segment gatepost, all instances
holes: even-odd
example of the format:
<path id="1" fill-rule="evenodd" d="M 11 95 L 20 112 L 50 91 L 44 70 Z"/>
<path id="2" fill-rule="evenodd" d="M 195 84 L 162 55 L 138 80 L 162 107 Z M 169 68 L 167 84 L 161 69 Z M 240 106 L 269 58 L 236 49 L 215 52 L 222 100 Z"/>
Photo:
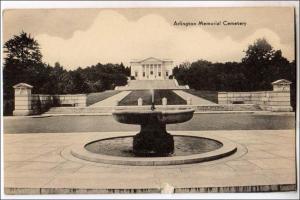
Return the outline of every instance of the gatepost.
<path id="1" fill-rule="evenodd" d="M 22 116 L 31 115 L 33 112 L 31 102 L 31 91 L 33 87 L 33 86 L 30 85 L 25 83 L 20 83 L 13 86 L 15 95 L 15 99 L 14 104 L 15 102 L 15 108 L 13 112 L 13 115 Z"/>

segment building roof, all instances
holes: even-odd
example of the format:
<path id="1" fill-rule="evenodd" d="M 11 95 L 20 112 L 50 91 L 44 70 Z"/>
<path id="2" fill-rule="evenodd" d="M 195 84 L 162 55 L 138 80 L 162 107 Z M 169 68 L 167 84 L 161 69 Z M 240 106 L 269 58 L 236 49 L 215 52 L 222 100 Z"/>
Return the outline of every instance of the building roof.
<path id="1" fill-rule="evenodd" d="M 285 79 L 280 79 L 271 83 L 273 84 L 271 85 L 288 85 L 292 83 L 292 82 L 289 81 Z"/>
<path id="2" fill-rule="evenodd" d="M 168 59 L 160 59 L 153 57 L 149 57 L 145 59 L 135 59 L 130 62 L 133 63 L 139 63 L 148 61 L 152 61 L 167 62 L 172 62 L 172 60 Z"/>
<path id="3" fill-rule="evenodd" d="M 14 84 L 13 88 L 32 88 L 34 87 L 30 85 L 25 83 L 19 83 L 15 85 Z"/>

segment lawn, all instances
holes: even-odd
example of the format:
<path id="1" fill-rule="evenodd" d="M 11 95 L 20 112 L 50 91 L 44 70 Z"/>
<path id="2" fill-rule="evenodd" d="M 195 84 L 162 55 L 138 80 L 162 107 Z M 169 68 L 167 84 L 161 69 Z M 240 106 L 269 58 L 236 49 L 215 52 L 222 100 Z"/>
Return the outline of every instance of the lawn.
<path id="1" fill-rule="evenodd" d="M 155 104 L 158 105 L 162 105 L 162 98 L 166 97 L 167 99 L 167 104 L 170 105 L 180 105 L 187 104 L 186 100 L 183 99 L 179 96 L 170 90 L 154 90 L 154 96 Z M 128 105 L 138 105 L 137 101 L 140 96 L 143 100 L 143 105 L 151 105 L 151 94 L 150 90 L 136 90 L 138 91 L 133 91 L 127 96 L 122 100 L 120 101 L 119 105 L 123 106 Z"/>
<path id="2" fill-rule="evenodd" d="M 191 89 L 187 90 L 184 90 L 184 91 L 194 95 L 213 102 L 215 103 L 218 103 L 218 92 L 216 91 L 206 91 L 200 90 Z"/>
<path id="3" fill-rule="evenodd" d="M 97 93 L 89 93 L 87 96 L 87 106 L 88 106 L 103 100 L 112 96 L 119 93 L 121 91 L 113 90 L 109 90 L 105 91 Z"/>

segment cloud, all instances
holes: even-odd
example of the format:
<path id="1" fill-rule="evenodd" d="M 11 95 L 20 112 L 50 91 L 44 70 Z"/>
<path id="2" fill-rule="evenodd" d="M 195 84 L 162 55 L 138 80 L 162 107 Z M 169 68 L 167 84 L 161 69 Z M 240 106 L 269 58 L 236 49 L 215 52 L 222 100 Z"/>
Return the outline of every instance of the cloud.
<path id="1" fill-rule="evenodd" d="M 45 34 L 35 36 L 41 46 L 44 61 L 53 64 L 57 61 L 69 69 L 75 69 L 80 66 L 83 67 L 95 64 L 99 62 L 104 63 L 118 63 L 122 62 L 128 65 L 131 59 L 140 59 L 148 57 L 168 58 L 173 60 L 177 63 L 184 61 L 194 61 L 198 59 L 205 59 L 214 62 L 240 61 L 244 54 L 243 50 L 247 49 L 248 45 L 253 43 L 258 38 L 265 37 L 275 49 L 282 49 L 283 55 L 290 59 L 293 59 L 293 47 L 286 46 L 282 45 L 277 34 L 268 29 L 260 29 L 250 36 L 240 41 L 233 40 L 229 35 L 221 39 L 213 36 L 199 27 L 175 27 L 159 15 L 150 14 L 143 17 L 136 21 L 130 21 L 120 14 L 114 11 L 101 11 L 90 28 L 84 31 L 76 31 L 70 39 L 64 39 L 57 37 L 50 36 Z"/>

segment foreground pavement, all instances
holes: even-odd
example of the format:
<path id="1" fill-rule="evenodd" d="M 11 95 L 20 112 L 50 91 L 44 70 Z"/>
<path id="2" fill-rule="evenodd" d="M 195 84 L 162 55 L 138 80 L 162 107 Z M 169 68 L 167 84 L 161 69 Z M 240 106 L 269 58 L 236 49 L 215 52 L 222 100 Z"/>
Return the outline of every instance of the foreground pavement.
<path id="1" fill-rule="evenodd" d="M 234 155 L 221 159 L 204 163 L 168 166 L 126 166 L 95 163 L 81 160 L 71 156 L 69 147 L 73 145 L 87 139 L 105 135 L 111 137 L 121 133 L 108 132 L 72 133 L 4 134 L 4 185 L 6 194 L 71 194 L 78 193 L 83 194 L 94 193 L 159 193 L 218 192 L 292 191 L 296 190 L 295 130 L 236 130 L 234 131 L 188 131 L 198 137 L 202 134 L 217 135 L 232 141 L 238 144 L 238 150 Z M 173 134 L 185 134 L 181 131 L 169 131 Z M 134 132 L 124 132 L 125 136 Z"/>

